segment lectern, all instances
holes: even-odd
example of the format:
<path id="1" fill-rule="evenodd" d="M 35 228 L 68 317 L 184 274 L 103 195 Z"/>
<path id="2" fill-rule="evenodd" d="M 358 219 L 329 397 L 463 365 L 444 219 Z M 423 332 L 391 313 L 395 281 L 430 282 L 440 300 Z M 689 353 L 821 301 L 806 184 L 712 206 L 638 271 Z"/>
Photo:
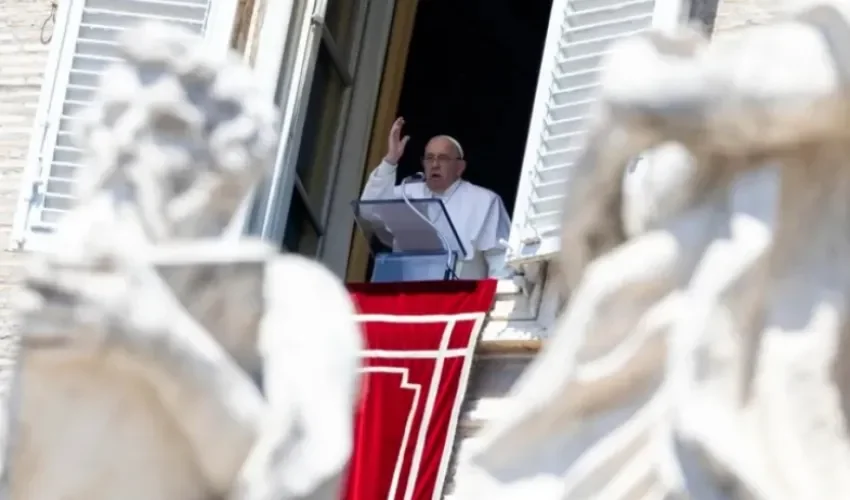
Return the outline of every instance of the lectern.
<path id="1" fill-rule="evenodd" d="M 356 224 L 367 240 L 374 259 L 374 267 L 370 282 L 431 281 L 457 279 L 458 261 L 466 258 L 466 253 L 455 228 L 441 200 L 433 198 L 417 199 L 361 200 L 353 202 Z"/>

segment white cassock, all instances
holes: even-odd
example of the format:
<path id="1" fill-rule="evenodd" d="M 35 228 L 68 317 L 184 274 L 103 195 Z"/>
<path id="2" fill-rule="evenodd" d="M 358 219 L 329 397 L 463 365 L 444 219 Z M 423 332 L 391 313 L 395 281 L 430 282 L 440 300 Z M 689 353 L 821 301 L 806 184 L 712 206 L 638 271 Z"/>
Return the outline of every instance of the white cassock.
<path id="1" fill-rule="evenodd" d="M 409 183 L 404 186 L 406 196 L 410 199 L 435 198 L 441 199 L 463 245 L 466 257 L 460 268 L 459 277 L 463 279 L 473 279 L 510 277 L 511 273 L 505 265 L 505 248 L 500 241 L 508 239 L 510 228 L 510 219 L 500 197 L 492 191 L 460 179 L 441 194 L 431 192 L 424 182 Z M 397 167 L 383 161 L 371 174 L 364 188 L 361 200 L 392 199 L 402 199 L 402 186 L 395 186 Z M 431 222 L 450 241 L 454 239 L 449 223 L 437 209 L 428 215 Z"/>

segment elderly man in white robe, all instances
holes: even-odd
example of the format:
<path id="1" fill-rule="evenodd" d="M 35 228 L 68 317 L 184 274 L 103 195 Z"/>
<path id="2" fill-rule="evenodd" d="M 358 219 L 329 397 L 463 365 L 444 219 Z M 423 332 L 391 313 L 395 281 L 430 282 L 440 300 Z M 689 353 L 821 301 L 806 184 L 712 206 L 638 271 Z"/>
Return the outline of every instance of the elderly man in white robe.
<path id="1" fill-rule="evenodd" d="M 427 144 L 422 160 L 425 182 L 396 184 L 397 165 L 409 140 L 409 136 L 401 136 L 404 119 L 400 117 L 393 123 L 388 140 L 388 151 L 380 165 L 372 172 L 364 188 L 361 200 L 390 199 L 402 198 L 402 188 L 408 199 L 438 198 L 442 201 L 466 253 L 466 259 L 461 263 L 458 277 L 465 279 L 501 278 L 510 276 L 512 272 L 505 265 L 506 242 L 510 228 L 510 218 L 500 197 L 490 190 L 466 181 L 461 178 L 466 166 L 463 150 L 458 141 L 447 135 L 434 136 Z M 449 225 L 441 213 L 428 213 L 429 220 L 449 240 L 454 239 Z"/>

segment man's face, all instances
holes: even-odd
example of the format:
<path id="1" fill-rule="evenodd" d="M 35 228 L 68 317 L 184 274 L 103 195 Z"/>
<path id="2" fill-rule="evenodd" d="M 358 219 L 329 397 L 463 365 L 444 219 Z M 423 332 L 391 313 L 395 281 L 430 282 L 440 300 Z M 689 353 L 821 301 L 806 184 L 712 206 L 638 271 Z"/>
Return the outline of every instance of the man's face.
<path id="1" fill-rule="evenodd" d="M 466 165 L 465 161 L 460 157 L 459 152 L 451 140 L 441 137 L 435 137 L 427 144 L 422 161 L 427 186 L 432 192 L 440 194 L 450 187 L 462 174 Z"/>

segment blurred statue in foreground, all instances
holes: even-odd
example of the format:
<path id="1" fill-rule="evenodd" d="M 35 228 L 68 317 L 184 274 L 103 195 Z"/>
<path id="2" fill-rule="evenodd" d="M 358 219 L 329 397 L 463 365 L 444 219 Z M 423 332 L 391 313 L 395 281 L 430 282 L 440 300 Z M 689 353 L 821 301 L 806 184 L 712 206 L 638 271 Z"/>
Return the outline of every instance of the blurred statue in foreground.
<path id="1" fill-rule="evenodd" d="M 615 44 L 601 75 L 601 93 L 565 212 L 560 267 L 571 298 L 549 344 L 513 389 L 510 410 L 486 428 L 459 466 L 456 496 L 464 500 L 533 498 L 542 500 L 735 499 L 850 499 L 850 158 L 850 1 L 824 1 L 783 22 L 749 29 L 734 39 L 711 42 L 685 27 L 670 33 L 651 32 Z M 645 190 L 624 197 L 622 178 L 630 159 L 643 152 L 649 172 Z"/>
<path id="2" fill-rule="evenodd" d="M 2 434 L 6 451 L 2 468 L 6 498 L 25 500 L 85 500 L 336 499 L 352 445 L 351 429 L 356 396 L 360 332 L 353 318 L 354 308 L 343 285 L 318 264 L 293 255 L 282 256 L 261 242 L 220 238 L 243 199 L 268 166 L 277 144 L 276 111 L 252 83 L 251 73 L 234 56 L 208 53 L 202 41 L 174 27 L 149 24 L 125 34 L 121 47 L 125 61 L 105 71 L 96 101 L 81 119 L 78 142 L 85 151 L 86 165 L 77 179 L 79 206 L 63 220 L 53 252 L 35 257 L 25 284 L 21 357 L 10 415 Z"/>

